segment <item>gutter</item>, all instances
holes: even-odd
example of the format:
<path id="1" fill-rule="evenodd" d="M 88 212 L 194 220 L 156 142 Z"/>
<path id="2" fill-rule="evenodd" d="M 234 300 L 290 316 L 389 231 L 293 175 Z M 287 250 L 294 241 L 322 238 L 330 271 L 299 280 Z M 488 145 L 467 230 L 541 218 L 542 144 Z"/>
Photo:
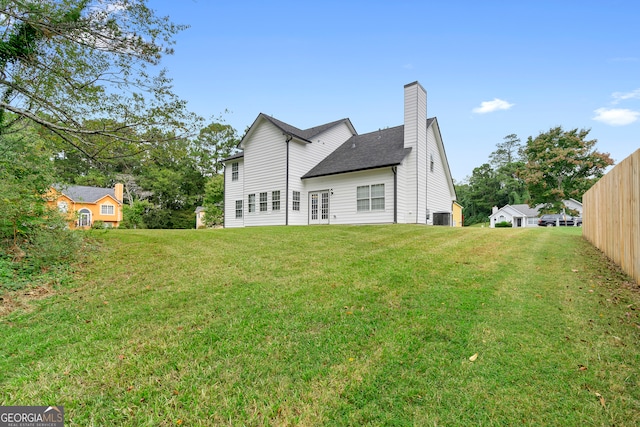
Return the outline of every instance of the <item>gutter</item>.
<path id="1" fill-rule="evenodd" d="M 393 183 L 394 191 L 394 198 L 393 196 L 394 204 L 394 216 L 393 223 L 397 225 L 397 166 L 393 166 L 391 169 L 394 175 L 394 185 Z"/>
<path id="2" fill-rule="evenodd" d="M 223 196 L 224 194 L 223 201 L 223 228 L 226 228 L 226 214 L 225 216 L 226 210 L 227 195 L 226 188 L 226 163 L 223 163 Z M 243 225 L 244 223 L 244 211 L 243 213 Z M 235 215 L 235 204 L 234 206 L 234 217 Z M 244 210 L 244 200 L 243 202 L 243 212 Z"/>
<path id="3" fill-rule="evenodd" d="M 289 144 L 293 137 L 292 135 L 288 134 L 284 134 L 286 137 L 285 144 L 286 142 L 286 167 L 285 190 L 285 207 L 286 205 L 285 214 L 285 225 L 289 225 Z"/>

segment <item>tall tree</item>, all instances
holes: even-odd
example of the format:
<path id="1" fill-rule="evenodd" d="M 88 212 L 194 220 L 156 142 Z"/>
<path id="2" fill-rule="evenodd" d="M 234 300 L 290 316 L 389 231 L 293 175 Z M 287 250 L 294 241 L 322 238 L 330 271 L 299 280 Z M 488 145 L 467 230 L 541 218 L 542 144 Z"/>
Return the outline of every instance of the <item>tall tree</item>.
<path id="1" fill-rule="evenodd" d="M 223 168 L 221 161 L 232 154 L 237 148 L 238 142 L 237 132 L 232 126 L 218 122 L 213 122 L 200 130 L 199 135 L 194 141 L 194 146 L 193 151 L 198 163 L 198 167 L 205 176 L 211 176 L 221 173 Z"/>
<path id="2" fill-rule="evenodd" d="M 185 27 L 172 24 L 167 17 L 156 17 L 143 0 L 0 0 L 0 134 L 11 128 L 6 112 L 12 112 L 18 120 L 27 120 L 37 123 L 88 157 L 96 159 L 107 157 L 109 152 L 94 144 L 92 137 L 102 135 L 113 141 L 125 141 L 143 145 L 150 140 L 131 140 L 132 129 L 136 135 L 145 135 L 148 128 L 159 128 L 190 132 L 197 118 L 186 111 L 184 102 L 172 92 L 171 81 L 163 69 L 157 71 L 162 57 L 172 53 L 173 36 Z M 87 121 L 98 118 L 110 118 L 99 126 L 88 126 Z"/>
<path id="3" fill-rule="evenodd" d="M 205 191 L 205 196 L 203 200 L 203 204 L 206 211 L 204 219 L 207 226 L 223 225 L 224 219 L 224 176 L 220 173 L 209 178 L 206 184 Z"/>
<path id="4" fill-rule="evenodd" d="M 547 132 L 542 133 L 535 138 L 529 137 L 524 152 L 526 163 L 518 174 L 527 184 L 531 198 L 530 205 L 543 204 L 545 210 L 559 212 L 563 207 L 563 200 L 570 198 L 581 200 L 583 195 L 598 179 L 604 175 L 606 168 L 614 163 L 609 154 L 600 152 L 595 149 L 596 139 L 588 140 L 589 129 L 575 129 L 564 131 L 561 126 L 552 128 Z"/>
<path id="5" fill-rule="evenodd" d="M 504 166 L 512 164 L 521 161 L 522 151 L 523 147 L 522 147 L 520 138 L 515 134 L 509 134 L 503 138 L 503 142 L 496 145 L 496 150 L 489 155 L 489 162 L 494 169 L 499 169 Z"/>

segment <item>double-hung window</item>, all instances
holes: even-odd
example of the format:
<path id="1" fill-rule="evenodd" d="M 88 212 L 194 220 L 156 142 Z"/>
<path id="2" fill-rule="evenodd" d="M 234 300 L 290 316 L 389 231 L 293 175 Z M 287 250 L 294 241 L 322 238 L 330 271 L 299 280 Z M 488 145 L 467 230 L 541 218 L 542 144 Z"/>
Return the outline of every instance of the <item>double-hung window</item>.
<path id="1" fill-rule="evenodd" d="M 371 185 L 371 210 L 385 210 L 385 193 L 384 184 L 377 184 L 375 185 Z"/>
<path id="2" fill-rule="evenodd" d="M 293 205 L 292 207 L 293 211 L 300 211 L 300 192 L 298 191 L 293 191 Z"/>
<path id="3" fill-rule="evenodd" d="M 358 186 L 357 189 L 357 212 L 363 212 L 381 210 L 385 210 L 385 195 L 384 184 L 374 184 L 376 185 Z"/>
<path id="4" fill-rule="evenodd" d="M 280 191 L 272 191 L 272 211 L 279 211 L 280 209 Z"/>
<path id="5" fill-rule="evenodd" d="M 268 202 L 267 197 L 267 192 L 261 192 L 259 196 L 260 198 L 260 212 L 266 212 L 267 210 L 267 206 Z"/>
<path id="6" fill-rule="evenodd" d="M 238 162 L 234 162 L 233 164 L 232 162 L 232 181 L 238 181 L 239 175 L 239 167 Z"/>
<path id="7" fill-rule="evenodd" d="M 251 213 L 255 212 L 255 194 L 249 194 L 248 197 L 248 212 Z"/>
<path id="8" fill-rule="evenodd" d="M 106 204 L 104 204 L 100 206 L 100 211 L 101 215 L 114 215 L 115 213 L 115 209 L 114 205 Z"/>
<path id="9" fill-rule="evenodd" d="M 238 218 L 242 218 L 243 216 L 243 200 L 236 200 L 235 203 L 235 217 Z"/>

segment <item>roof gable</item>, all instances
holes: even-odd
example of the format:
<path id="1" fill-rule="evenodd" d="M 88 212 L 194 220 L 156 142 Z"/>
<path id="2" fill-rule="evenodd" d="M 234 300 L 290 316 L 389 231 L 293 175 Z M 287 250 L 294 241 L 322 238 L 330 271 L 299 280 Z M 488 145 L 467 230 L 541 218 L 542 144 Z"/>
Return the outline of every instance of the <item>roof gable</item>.
<path id="1" fill-rule="evenodd" d="M 446 153 L 441 134 L 438 122 L 436 116 L 427 120 L 427 128 L 433 127 L 436 143 L 444 168 L 445 175 L 449 188 L 450 193 L 455 200 L 457 197 L 454 186 L 449 164 Z"/>
<path id="2" fill-rule="evenodd" d="M 282 131 L 283 135 L 288 135 L 299 141 L 307 143 L 311 143 L 313 138 L 334 127 L 344 123 L 350 130 L 353 135 L 357 133 L 350 120 L 347 118 L 316 126 L 303 130 L 267 115 L 261 112 L 243 137 L 238 145 L 240 149 L 244 148 L 244 143 L 251 138 L 258 124 L 262 121 L 266 121 L 270 123 L 278 129 Z M 240 151 L 222 160 L 224 162 L 238 159 L 244 157 L 244 151 Z"/>
<path id="3" fill-rule="evenodd" d="M 351 130 L 353 134 L 357 133 L 355 129 L 348 118 L 338 120 L 328 123 L 303 130 L 267 115 L 261 112 L 240 142 L 239 147 L 242 147 L 244 142 L 251 136 L 260 121 L 264 120 L 270 123 L 282 131 L 284 135 L 289 135 L 303 142 L 311 143 L 312 138 L 329 129 L 342 123 L 345 123 Z"/>

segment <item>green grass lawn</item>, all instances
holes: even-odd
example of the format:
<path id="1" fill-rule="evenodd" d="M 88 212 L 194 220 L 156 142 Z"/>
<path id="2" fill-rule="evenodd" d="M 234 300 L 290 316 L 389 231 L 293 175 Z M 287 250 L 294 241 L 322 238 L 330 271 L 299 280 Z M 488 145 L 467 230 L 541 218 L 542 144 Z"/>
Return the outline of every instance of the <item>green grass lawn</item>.
<path id="1" fill-rule="evenodd" d="M 197 426 L 204 425 L 280 425 L 509 426 L 513 425 L 584 426 L 632 426 L 640 423 L 640 292 L 581 237 L 579 228 L 525 229 L 454 228 L 395 225 L 294 227 L 183 231 L 117 230 L 101 234 L 104 252 L 78 274 L 76 283 L 0 318 L 0 405 L 64 405 L 67 425 Z"/>

